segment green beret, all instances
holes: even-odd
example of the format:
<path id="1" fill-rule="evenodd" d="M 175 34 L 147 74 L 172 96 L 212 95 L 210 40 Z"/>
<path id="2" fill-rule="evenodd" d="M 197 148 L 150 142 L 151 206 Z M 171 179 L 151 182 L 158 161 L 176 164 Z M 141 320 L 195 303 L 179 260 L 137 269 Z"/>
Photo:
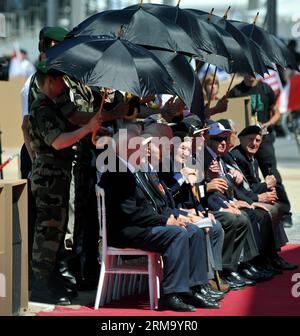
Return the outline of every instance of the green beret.
<path id="1" fill-rule="evenodd" d="M 68 30 L 62 27 L 58 27 L 58 26 L 56 27 L 51 27 L 47 28 L 44 34 L 44 37 L 54 41 L 60 42 L 64 40 L 66 36 L 69 32 Z"/>

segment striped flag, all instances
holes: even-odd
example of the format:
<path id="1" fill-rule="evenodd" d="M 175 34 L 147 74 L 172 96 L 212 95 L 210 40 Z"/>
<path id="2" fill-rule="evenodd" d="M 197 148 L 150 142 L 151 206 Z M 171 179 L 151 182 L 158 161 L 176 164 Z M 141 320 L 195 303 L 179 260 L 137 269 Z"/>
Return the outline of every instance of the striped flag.
<path id="1" fill-rule="evenodd" d="M 269 85 L 271 87 L 277 97 L 281 92 L 282 92 L 283 88 L 278 72 L 277 72 L 273 70 L 267 70 L 269 71 L 269 75 L 265 75 L 261 80 L 262 81 Z"/>
<path id="2" fill-rule="evenodd" d="M 296 73 L 291 77 L 289 81 L 284 88 L 278 100 L 278 106 L 281 113 L 284 113 L 292 110 L 296 110 L 300 111 L 300 74 Z"/>

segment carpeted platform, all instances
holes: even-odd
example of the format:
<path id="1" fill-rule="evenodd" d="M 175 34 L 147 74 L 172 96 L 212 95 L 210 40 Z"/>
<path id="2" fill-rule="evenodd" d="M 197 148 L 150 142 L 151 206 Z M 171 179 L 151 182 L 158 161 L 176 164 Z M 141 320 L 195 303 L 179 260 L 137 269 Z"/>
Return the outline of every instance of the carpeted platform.
<path id="1" fill-rule="evenodd" d="M 51 313 L 39 313 L 38 316 L 300 316 L 300 285 L 294 287 L 299 296 L 298 298 L 292 297 L 292 287 L 297 283 L 292 281 L 292 277 L 294 273 L 299 273 L 298 280 L 300 282 L 300 245 L 287 245 L 281 252 L 282 257 L 288 261 L 299 265 L 299 268 L 293 271 L 286 271 L 281 275 L 277 276 L 270 281 L 261 283 L 253 287 L 248 287 L 238 291 L 230 291 L 221 302 L 221 309 L 198 309 L 193 313 L 178 313 L 170 311 L 149 311 L 148 297 L 130 297 L 95 311 L 91 307 L 80 307 L 80 309 L 74 309 L 58 307 Z"/>

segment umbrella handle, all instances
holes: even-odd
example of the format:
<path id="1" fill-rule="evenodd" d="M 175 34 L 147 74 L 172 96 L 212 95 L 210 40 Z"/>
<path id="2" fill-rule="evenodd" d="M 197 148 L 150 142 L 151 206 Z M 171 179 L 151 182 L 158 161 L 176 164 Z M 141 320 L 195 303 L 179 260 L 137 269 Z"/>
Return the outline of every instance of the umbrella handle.
<path id="1" fill-rule="evenodd" d="M 212 8 L 210 13 L 209 14 L 207 21 L 210 21 L 214 11 L 214 8 Z"/>
<path id="2" fill-rule="evenodd" d="M 231 79 L 231 81 L 228 88 L 226 95 L 226 97 L 227 97 L 231 89 L 231 87 L 233 83 L 233 81 L 236 75 L 236 74 L 235 72 Z"/>
<path id="3" fill-rule="evenodd" d="M 224 15 L 224 19 L 227 20 L 228 14 L 231 8 L 231 6 L 229 6 Z"/>
<path id="4" fill-rule="evenodd" d="M 216 76 L 218 67 L 215 67 L 215 69 L 213 79 L 212 85 L 209 97 L 207 108 L 209 109 L 211 104 L 212 97 L 214 84 L 215 84 Z"/>
<path id="5" fill-rule="evenodd" d="M 208 74 L 209 69 L 211 64 L 208 64 L 208 66 L 206 70 L 205 74 L 202 81 L 202 86 L 203 86 L 205 81 Z"/>
<path id="6" fill-rule="evenodd" d="M 105 88 L 104 92 L 101 93 L 102 98 L 101 103 L 101 104 L 100 108 L 98 112 L 101 116 L 101 114 L 103 110 L 104 104 L 106 97 L 107 93 L 107 89 Z M 95 146 L 97 142 L 96 138 L 97 134 L 97 133 L 98 132 L 93 132 L 92 137 L 92 142 Z"/>
<path id="7" fill-rule="evenodd" d="M 255 25 L 259 15 L 259 13 L 258 11 L 254 19 L 253 24 L 254 25 Z M 251 33 L 251 35 L 252 35 L 252 34 Z"/>

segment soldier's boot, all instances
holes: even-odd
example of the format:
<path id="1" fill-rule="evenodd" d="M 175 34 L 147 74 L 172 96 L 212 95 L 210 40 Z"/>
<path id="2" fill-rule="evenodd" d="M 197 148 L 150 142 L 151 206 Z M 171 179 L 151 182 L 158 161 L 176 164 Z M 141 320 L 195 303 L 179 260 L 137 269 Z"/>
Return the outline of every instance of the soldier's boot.
<path id="1" fill-rule="evenodd" d="M 39 278 L 41 279 L 36 279 L 35 283 L 32 289 L 30 297 L 30 301 L 49 304 L 58 305 L 64 306 L 72 304 L 67 292 L 64 287 L 59 287 L 55 282 L 48 280 L 43 279 Z"/>
<path id="2" fill-rule="evenodd" d="M 62 283 L 62 284 L 65 288 L 69 296 L 69 297 L 73 298 L 78 297 L 76 279 L 72 273 L 70 271 L 68 267 L 67 261 L 63 260 L 62 260 L 58 262 L 58 263 L 57 269 L 58 281 Z"/>

